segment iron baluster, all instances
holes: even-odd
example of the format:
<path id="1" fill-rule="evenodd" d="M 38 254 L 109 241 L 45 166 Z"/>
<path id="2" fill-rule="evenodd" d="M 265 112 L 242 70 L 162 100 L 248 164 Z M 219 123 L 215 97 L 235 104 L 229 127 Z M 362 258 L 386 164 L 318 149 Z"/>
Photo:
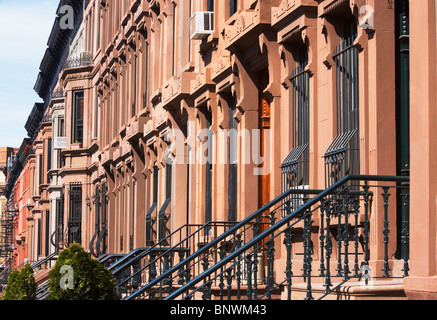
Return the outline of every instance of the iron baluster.
<path id="1" fill-rule="evenodd" d="M 344 227 L 343 237 L 344 249 L 344 259 L 343 272 L 344 276 L 343 280 L 345 281 L 349 280 L 349 276 L 350 272 L 349 267 L 349 236 L 350 238 L 349 225 L 348 219 L 349 213 L 349 193 L 347 189 L 343 198 L 344 214 L 345 218 Z"/>
<path id="2" fill-rule="evenodd" d="M 336 237 L 337 243 L 338 254 L 337 261 L 337 267 L 336 272 L 337 270 L 337 276 L 341 277 L 342 275 L 342 263 L 341 259 L 342 249 L 341 250 L 342 242 L 342 238 L 341 217 L 341 209 L 339 209 L 340 203 L 339 205 L 338 200 L 334 200 L 333 204 L 334 208 L 334 213 L 336 213 L 338 222 L 337 229 L 337 239 Z"/>
<path id="3" fill-rule="evenodd" d="M 266 250 L 267 256 L 267 281 L 266 285 L 267 295 L 267 299 L 270 300 L 271 298 L 271 291 L 273 291 L 274 283 L 274 255 L 275 251 L 274 244 L 274 234 L 272 234 L 271 239 L 268 241 Z M 276 219 L 275 215 L 276 211 L 272 211 L 270 215 L 270 224 L 272 227 L 275 223 Z"/>
<path id="4" fill-rule="evenodd" d="M 353 272 L 354 270 L 354 276 L 358 278 L 360 269 L 359 264 L 358 254 L 359 246 L 359 210 L 359 195 L 354 198 L 353 204 L 354 202 L 353 206 L 355 221 L 354 233 L 355 253 L 354 267 Z"/>
<path id="5" fill-rule="evenodd" d="M 326 204 L 326 241 L 325 245 L 326 253 L 326 276 L 324 286 L 326 287 L 325 292 L 328 295 L 331 291 L 332 284 L 331 282 L 330 263 L 331 261 L 332 245 L 330 228 L 331 222 L 331 205 L 329 199 Z"/>
<path id="6" fill-rule="evenodd" d="M 221 269 L 220 275 L 219 278 L 219 289 L 220 300 L 223 300 L 224 290 L 224 265 Z M 223 260 L 225 256 L 225 252 L 223 247 L 222 245 L 219 249 L 219 252 L 220 260 Z"/>
<path id="7" fill-rule="evenodd" d="M 227 277 L 226 275 L 227 283 L 227 296 L 228 300 L 231 300 L 231 296 L 232 282 L 233 275 L 232 274 L 232 268 L 228 268 L 227 271 Z"/>
<path id="8" fill-rule="evenodd" d="M 247 254 L 244 259 L 245 259 L 246 263 L 247 273 L 246 275 L 247 279 L 247 287 L 248 285 L 247 294 L 247 300 L 252 300 L 252 279 L 251 256 L 250 254 Z"/>
<path id="9" fill-rule="evenodd" d="M 242 273 L 241 269 L 242 255 L 239 255 L 237 259 L 236 271 L 237 291 L 237 300 L 240 300 L 241 296 L 241 277 Z M 236 238 L 236 249 L 238 250 L 241 246 L 243 241 L 241 239 L 242 234 L 238 234 Z"/>
<path id="10" fill-rule="evenodd" d="M 326 209 L 326 205 L 324 202 L 321 206 L 320 215 L 320 238 L 319 236 L 320 242 L 320 269 L 319 267 L 320 274 L 318 274 L 322 277 L 326 276 L 325 275 L 324 255 L 325 243 L 325 239 L 324 216 Z"/>
<path id="11" fill-rule="evenodd" d="M 150 258 L 151 262 L 152 260 L 151 265 L 149 271 L 149 279 L 152 280 L 156 278 L 157 276 L 156 261 L 155 257 L 156 257 L 154 253 L 151 253 Z"/>
<path id="12" fill-rule="evenodd" d="M 167 259 L 165 267 L 165 271 L 170 270 L 173 264 L 173 251 L 171 251 L 166 255 Z M 170 293 L 172 292 L 172 288 L 173 284 L 172 276 L 170 276 L 167 280 L 168 289 L 168 293 Z"/>
<path id="13" fill-rule="evenodd" d="M 257 250 L 255 250 L 253 254 L 252 261 L 253 267 L 253 281 L 252 296 L 253 300 L 258 300 L 258 262 L 259 264 Z"/>
<path id="14" fill-rule="evenodd" d="M 273 238 L 268 242 L 267 249 L 267 282 L 266 286 L 267 294 L 267 299 L 271 301 L 271 292 L 273 291 L 274 285 L 274 255 L 275 251 L 274 244 L 274 240 Z"/>
<path id="15" fill-rule="evenodd" d="M 141 275 L 139 271 L 141 267 L 141 261 L 139 261 L 133 265 L 132 268 L 133 277 L 131 281 L 132 281 L 132 288 L 135 290 L 137 290 L 141 284 Z"/>
<path id="16" fill-rule="evenodd" d="M 383 191 L 385 192 L 382 193 L 384 204 L 384 228 L 383 232 L 384 238 L 384 266 L 382 270 L 384 273 L 383 277 L 385 278 L 389 278 L 389 271 L 391 271 L 390 267 L 389 269 L 388 254 L 389 236 L 390 234 L 388 216 L 388 201 L 390 194 L 388 193 L 389 189 L 389 187 L 383 187 Z"/>
<path id="17" fill-rule="evenodd" d="M 370 256 L 369 247 L 370 224 L 369 217 L 369 202 L 370 194 L 369 190 L 370 188 L 366 180 L 364 187 L 363 185 L 364 207 L 364 220 L 363 224 L 364 226 L 363 231 L 364 237 L 363 241 L 364 245 L 364 265 L 367 266 L 369 265 Z"/>
<path id="18" fill-rule="evenodd" d="M 184 271 L 185 283 L 188 283 L 191 279 L 191 265 L 188 265 L 185 269 Z M 186 254 L 189 255 L 189 253 Z M 193 267 L 194 269 L 194 266 Z M 194 274 L 194 271 L 193 272 Z"/>
<path id="19" fill-rule="evenodd" d="M 170 269 L 170 253 L 165 253 L 164 255 L 163 272 L 165 272 Z"/>
<path id="20" fill-rule="evenodd" d="M 183 268 L 180 268 L 178 271 L 178 285 L 183 285 L 184 283 L 184 273 L 185 273 Z M 183 261 L 183 260 L 185 256 L 184 250 L 183 252 L 182 250 L 178 252 L 179 260 L 179 262 Z"/>
<path id="21" fill-rule="evenodd" d="M 305 282 L 308 275 L 308 268 L 309 270 L 308 261 L 309 263 L 308 254 L 308 249 L 310 246 L 310 241 L 311 240 L 306 237 L 306 233 L 308 232 L 308 225 L 309 221 L 307 216 L 304 219 L 304 224 L 302 236 L 304 253 L 303 262 L 303 267 L 302 272 L 303 270 L 303 275 Z M 306 203 L 308 199 L 308 198 L 304 195 L 303 202 Z M 310 215 L 308 210 L 305 212 L 305 216 L 306 214 Z"/>
<path id="22" fill-rule="evenodd" d="M 285 272 L 287 284 L 287 294 L 288 300 L 291 300 L 291 289 L 293 273 L 292 270 L 291 254 L 292 244 L 292 231 L 290 226 L 288 224 L 288 226 L 285 232 L 285 240 L 284 238 L 286 249 L 287 254 L 286 261 L 286 270 Z"/>
<path id="23" fill-rule="evenodd" d="M 306 300 L 314 300 L 312 293 L 311 275 L 312 269 L 311 270 L 312 260 L 311 239 L 311 228 L 313 221 L 311 220 L 311 216 L 309 213 L 308 216 L 305 218 L 306 222 L 306 232 L 305 230 L 306 241 L 308 244 L 306 249 L 307 251 L 305 265 L 306 265 L 307 283 L 307 293 L 305 299 Z"/>
<path id="24" fill-rule="evenodd" d="M 255 245 L 252 259 L 253 269 L 253 279 L 252 298 L 253 300 L 257 300 L 258 290 L 258 278 L 257 273 L 258 275 L 258 247 L 259 246 Z M 258 224 L 258 219 L 254 226 L 254 236 L 257 236 L 258 234 L 259 229 Z"/>
<path id="25" fill-rule="evenodd" d="M 402 270 L 404 273 L 403 277 L 408 277 L 409 275 L 409 234 L 409 195 L 408 190 L 402 189 L 401 193 L 402 209 L 401 244 L 401 248 L 402 258 L 404 261 L 404 265 Z"/>
<path id="26" fill-rule="evenodd" d="M 210 276 L 204 278 L 204 286 L 202 298 L 204 300 L 210 300 L 211 296 L 211 283 Z M 202 259 L 202 266 L 204 271 L 206 271 L 207 270 L 209 265 L 208 256 L 208 252 L 207 252 Z"/>
<path id="27" fill-rule="evenodd" d="M 307 251 L 308 244 L 306 236 L 307 224 L 307 220 L 305 217 L 304 221 L 304 225 L 302 233 L 303 254 L 303 265 L 301 271 L 302 269 L 302 275 L 304 279 L 304 281 L 306 281 L 307 275 L 307 268 L 308 270 L 307 261 L 308 263 L 307 257 L 308 249 Z"/>

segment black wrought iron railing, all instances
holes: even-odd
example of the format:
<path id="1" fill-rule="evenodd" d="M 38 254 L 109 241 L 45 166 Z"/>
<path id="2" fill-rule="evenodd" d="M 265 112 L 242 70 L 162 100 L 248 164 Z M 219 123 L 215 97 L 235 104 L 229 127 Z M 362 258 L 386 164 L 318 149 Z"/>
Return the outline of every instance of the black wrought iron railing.
<path id="1" fill-rule="evenodd" d="M 157 243 L 151 246 L 134 250 L 107 268 L 113 273 L 117 285 L 116 286 L 119 299 L 120 298 L 126 297 L 139 288 L 167 271 L 177 262 L 183 261 L 187 257 L 204 245 L 211 239 L 227 231 L 227 230 L 236 223 L 224 222 L 210 222 L 203 225 L 193 224 L 185 225 L 164 237 Z M 162 299 L 164 291 L 157 289 L 149 295 L 151 299 Z M 185 274 L 183 279 L 189 279 L 192 275 Z M 199 272 L 194 271 L 193 275 L 199 274 Z"/>
<path id="2" fill-rule="evenodd" d="M 64 69 L 76 68 L 89 66 L 93 65 L 93 59 L 91 53 L 87 52 L 83 52 L 79 57 L 73 57 L 67 60 L 64 65 L 63 68 Z"/>
<path id="3" fill-rule="evenodd" d="M 65 93 L 63 88 L 60 88 L 52 92 L 51 97 L 51 99 L 56 99 L 63 98 L 65 97 Z"/>
<path id="4" fill-rule="evenodd" d="M 306 286 L 306 299 L 313 300 L 313 284 L 317 283 L 325 288 L 320 298 L 335 292 L 342 285 L 350 280 L 365 281 L 372 279 L 404 278 L 409 271 L 408 261 L 409 228 L 407 219 L 398 222 L 399 218 L 409 211 L 409 178 L 392 176 L 368 176 L 348 175 L 325 190 L 289 190 L 186 258 L 153 279 L 148 279 L 147 284 L 127 296 L 125 300 L 142 299 L 151 299 L 154 292 L 159 291 L 164 300 L 181 299 L 270 299 L 279 298 L 292 299 L 293 285 L 298 284 Z M 284 199 L 293 199 L 292 194 L 301 194 L 305 200 L 297 210 L 291 210 L 291 202 Z M 290 213 L 281 218 L 284 208 Z M 401 252 L 397 261 L 394 257 L 396 252 Z M 283 259 L 281 263 L 276 259 L 279 255 Z M 201 273 L 193 272 L 200 269 Z"/>

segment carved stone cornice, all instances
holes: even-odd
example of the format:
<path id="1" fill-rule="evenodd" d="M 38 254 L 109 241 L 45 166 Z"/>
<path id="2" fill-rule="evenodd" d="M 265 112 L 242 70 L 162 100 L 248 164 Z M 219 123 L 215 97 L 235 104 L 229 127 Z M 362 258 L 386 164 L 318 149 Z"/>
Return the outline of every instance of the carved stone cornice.
<path id="1" fill-rule="evenodd" d="M 197 77 L 198 73 L 188 72 L 182 72 L 179 77 L 173 77 L 168 81 L 164 84 L 162 92 L 162 103 L 165 109 L 170 108 L 171 105 L 178 105 L 180 100 L 187 96 L 191 96 L 191 82 Z"/>

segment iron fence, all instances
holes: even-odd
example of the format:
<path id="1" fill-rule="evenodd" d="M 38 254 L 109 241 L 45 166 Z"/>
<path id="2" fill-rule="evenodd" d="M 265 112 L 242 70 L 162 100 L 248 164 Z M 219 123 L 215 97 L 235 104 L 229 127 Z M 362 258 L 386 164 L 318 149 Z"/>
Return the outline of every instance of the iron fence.
<path id="1" fill-rule="evenodd" d="M 325 190 L 289 190 L 204 246 L 158 276 L 148 279 L 147 284 L 127 296 L 125 300 L 157 298 L 153 294 L 159 293 L 164 300 L 181 299 L 245 299 L 252 300 L 277 298 L 280 294 L 287 299 L 292 299 L 293 284 L 306 284 L 306 299 L 314 300 L 313 287 L 314 282 L 324 285 L 325 291 L 320 298 L 335 293 L 340 286 L 351 280 L 364 281 L 375 279 L 402 278 L 409 275 L 409 255 L 407 251 L 400 260 L 393 260 L 392 253 L 397 247 L 397 233 L 401 233 L 403 245 L 409 246 L 409 227 L 407 219 L 401 221 L 402 226 L 397 228 L 398 211 L 409 211 L 409 190 L 408 177 L 361 176 L 348 175 Z M 296 210 L 291 210 L 291 203 L 283 200 L 294 194 L 301 194 L 304 203 Z M 278 265 L 276 252 L 281 252 L 286 262 Z M 289 213 L 281 219 L 284 207 Z M 380 268 L 377 261 L 382 261 Z"/>

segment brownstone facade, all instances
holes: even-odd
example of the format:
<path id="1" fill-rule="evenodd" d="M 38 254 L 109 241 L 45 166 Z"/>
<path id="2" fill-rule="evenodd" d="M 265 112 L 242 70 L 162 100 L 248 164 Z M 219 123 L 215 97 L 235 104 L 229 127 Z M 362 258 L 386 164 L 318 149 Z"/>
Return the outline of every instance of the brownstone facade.
<path id="1" fill-rule="evenodd" d="M 399 210 L 385 210 L 384 198 L 375 196 L 372 204 L 370 258 L 375 269 L 384 270 L 386 262 L 403 284 L 409 298 L 435 297 L 436 257 L 435 251 L 436 235 L 434 140 L 436 65 L 436 4 L 434 0 L 424 0 L 417 8 L 407 1 L 297 0 L 181 1 L 155 0 L 86 1 L 81 22 L 75 28 L 68 51 L 48 90 L 42 76 L 35 86 L 47 104 L 35 141 L 34 169 L 37 176 L 29 229 L 38 221 L 38 229 L 33 232 L 32 260 L 54 253 L 76 241 L 97 258 L 105 254 L 126 254 L 136 249 L 155 244 L 180 227 L 218 222 L 240 222 L 288 189 L 324 190 L 348 175 L 359 175 L 411 177 L 410 233 L 402 229 Z M 315 216 L 313 242 L 315 259 L 324 254 L 324 245 L 318 237 L 323 217 Z M 280 281 L 287 258 L 286 247 L 276 248 L 274 274 Z M 410 252 L 410 275 L 403 280 L 401 268 Z M 394 228 L 390 235 L 380 232 L 388 219 Z M 293 249 L 293 262 L 302 264 L 300 249 Z M 409 250 L 401 249 L 400 236 L 411 240 Z M 334 160 L 341 150 L 345 158 Z M 48 245 L 34 249 L 39 241 Z M 58 41 L 52 33 L 52 43 Z"/>

